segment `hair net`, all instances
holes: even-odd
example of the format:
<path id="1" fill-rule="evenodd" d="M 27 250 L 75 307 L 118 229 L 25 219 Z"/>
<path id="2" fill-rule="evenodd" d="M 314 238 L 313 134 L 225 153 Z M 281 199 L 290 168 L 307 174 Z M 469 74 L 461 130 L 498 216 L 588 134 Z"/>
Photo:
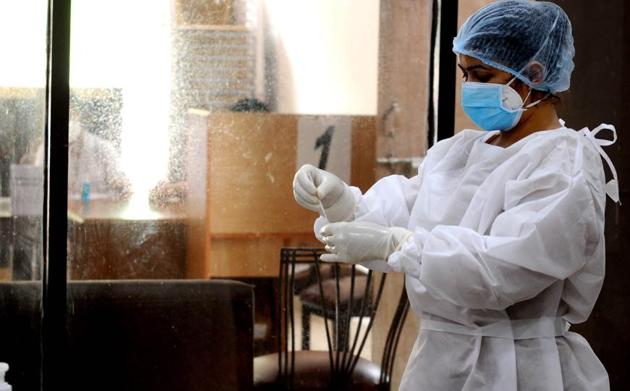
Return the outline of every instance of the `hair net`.
<path id="1" fill-rule="evenodd" d="M 565 91 L 569 88 L 571 74 L 574 68 L 573 58 L 575 53 L 570 20 L 564 11 L 557 5 L 549 2 L 522 0 L 504 0 L 494 2 L 480 9 L 465 21 L 453 43 L 453 52 L 466 55 L 477 59 L 488 65 L 510 73 L 534 89 L 551 92 Z M 540 68 L 532 65 L 538 63 L 543 66 L 541 75 Z"/>

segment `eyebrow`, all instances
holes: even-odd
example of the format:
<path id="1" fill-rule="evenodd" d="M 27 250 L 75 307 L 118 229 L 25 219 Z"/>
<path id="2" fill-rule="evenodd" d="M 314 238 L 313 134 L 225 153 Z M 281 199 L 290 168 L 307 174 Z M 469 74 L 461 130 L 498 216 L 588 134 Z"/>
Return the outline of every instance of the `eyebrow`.
<path id="1" fill-rule="evenodd" d="M 466 68 L 465 68 L 460 64 L 458 64 L 459 68 L 464 71 L 467 72 L 469 72 L 476 69 L 489 70 L 491 69 L 481 64 L 479 64 L 473 65 Z"/>

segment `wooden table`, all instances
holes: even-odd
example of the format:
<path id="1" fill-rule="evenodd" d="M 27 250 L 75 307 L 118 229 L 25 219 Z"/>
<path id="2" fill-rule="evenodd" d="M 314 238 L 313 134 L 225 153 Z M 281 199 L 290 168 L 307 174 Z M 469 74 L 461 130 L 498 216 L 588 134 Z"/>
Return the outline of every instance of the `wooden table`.
<path id="1" fill-rule="evenodd" d="M 147 200 L 133 200 L 122 202 L 94 200 L 84 204 L 79 201 L 69 201 L 68 248 L 68 266 L 71 279 L 168 279 L 183 278 L 186 274 L 186 218 L 182 207 L 156 208 L 149 205 Z"/>

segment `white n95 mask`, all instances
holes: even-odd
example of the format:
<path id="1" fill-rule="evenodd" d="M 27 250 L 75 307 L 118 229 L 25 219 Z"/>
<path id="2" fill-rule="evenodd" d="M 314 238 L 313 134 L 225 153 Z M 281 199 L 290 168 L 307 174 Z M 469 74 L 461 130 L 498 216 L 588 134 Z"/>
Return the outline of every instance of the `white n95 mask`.
<path id="1" fill-rule="evenodd" d="M 516 79 L 514 78 L 507 84 L 468 82 L 463 82 L 461 104 L 464 110 L 474 123 L 482 129 L 488 131 L 496 130 L 505 131 L 512 129 L 519 123 L 523 112 L 541 102 L 543 98 L 524 107 L 524 101 L 518 93 L 510 85 Z M 531 88 L 525 100 L 531 95 Z"/>

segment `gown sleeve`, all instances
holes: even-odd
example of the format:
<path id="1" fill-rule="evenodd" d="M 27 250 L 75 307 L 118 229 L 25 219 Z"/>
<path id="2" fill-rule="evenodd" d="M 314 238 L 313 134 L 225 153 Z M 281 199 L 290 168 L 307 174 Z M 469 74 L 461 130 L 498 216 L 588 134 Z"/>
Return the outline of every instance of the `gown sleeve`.
<path id="1" fill-rule="evenodd" d="M 369 222 L 385 226 L 392 226 L 407 227 L 409 220 L 410 212 L 417 196 L 421 180 L 421 175 L 419 174 L 411 178 L 407 178 L 400 175 L 393 175 L 382 178 L 378 181 L 363 195 L 357 187 L 350 187 L 355 197 L 356 205 L 353 221 L 360 222 Z M 329 221 L 323 216 L 315 220 L 314 231 L 317 238 L 321 240 L 320 231 Z"/>
<path id="2" fill-rule="evenodd" d="M 391 175 L 378 180 L 364 195 L 357 187 L 350 187 L 355 196 L 356 206 L 353 221 L 362 222 L 369 222 L 385 226 L 407 227 L 412 209 L 418 195 L 426 165 L 433 165 L 443 159 L 450 149 L 460 144 L 466 144 L 468 140 L 475 137 L 476 132 L 465 130 L 450 138 L 442 140 L 429 149 L 415 176 L 410 178 L 400 175 Z M 320 229 L 329 222 L 324 216 L 320 216 L 314 223 L 315 236 L 321 241 Z"/>
<path id="3" fill-rule="evenodd" d="M 471 229 L 459 226 L 439 225 L 429 231 L 417 227 L 411 240 L 406 242 L 400 250 L 389 257 L 388 262 L 391 268 L 418 279 L 432 296 L 466 308 L 500 310 L 513 304 L 533 297 L 556 281 L 566 279 L 584 266 L 595 250 L 603 235 L 603 218 L 596 210 L 596 201 L 583 173 L 578 172 L 574 175 L 549 171 L 532 175 L 527 178 L 508 181 L 506 185 L 503 212 L 498 215 L 487 234 L 481 234 Z"/>

